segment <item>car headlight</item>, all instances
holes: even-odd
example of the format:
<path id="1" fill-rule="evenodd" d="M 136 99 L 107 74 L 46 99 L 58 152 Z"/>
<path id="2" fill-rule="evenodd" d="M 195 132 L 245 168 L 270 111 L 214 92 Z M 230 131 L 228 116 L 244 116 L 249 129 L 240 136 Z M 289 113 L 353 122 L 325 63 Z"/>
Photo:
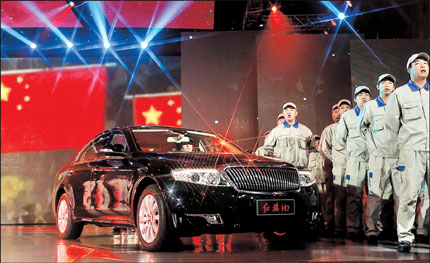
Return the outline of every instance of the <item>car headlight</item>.
<path id="1" fill-rule="evenodd" d="M 174 180 L 204 185 L 213 186 L 231 186 L 229 183 L 218 170 L 214 169 L 181 169 L 179 170 L 172 170 L 171 173 L 174 179 Z"/>
<path id="2" fill-rule="evenodd" d="M 311 173 L 312 172 L 306 171 L 301 171 L 299 170 L 298 172 L 300 184 L 303 187 L 307 187 L 312 185 L 316 183 L 316 180 Z"/>

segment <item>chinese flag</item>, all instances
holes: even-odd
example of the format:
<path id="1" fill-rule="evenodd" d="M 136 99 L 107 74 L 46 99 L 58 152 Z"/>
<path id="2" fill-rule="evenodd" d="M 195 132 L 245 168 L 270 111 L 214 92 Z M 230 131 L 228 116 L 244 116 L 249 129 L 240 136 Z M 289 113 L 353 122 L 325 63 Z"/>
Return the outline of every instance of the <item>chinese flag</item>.
<path id="1" fill-rule="evenodd" d="M 182 111 L 181 104 L 181 93 L 176 92 L 174 93 L 164 93 L 147 95 L 139 96 L 134 98 L 134 119 L 135 125 L 139 125 L 149 126 L 153 125 L 168 126 L 181 127 L 182 123 L 181 122 Z"/>
<path id="2" fill-rule="evenodd" d="M 106 71 L 104 67 L 96 67 L 76 68 L 53 70 L 46 70 L 28 73 L 1 74 L 1 153 L 53 150 L 81 148 L 93 137 L 104 129 L 104 114 Z"/>

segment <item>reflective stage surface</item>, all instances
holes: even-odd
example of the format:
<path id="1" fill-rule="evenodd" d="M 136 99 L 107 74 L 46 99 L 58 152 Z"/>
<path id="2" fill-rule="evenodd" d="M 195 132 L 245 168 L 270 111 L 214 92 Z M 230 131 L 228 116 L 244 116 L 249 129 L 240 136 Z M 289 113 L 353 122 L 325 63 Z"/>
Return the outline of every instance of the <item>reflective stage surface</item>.
<path id="1" fill-rule="evenodd" d="M 181 238 L 183 245 L 169 252 L 145 252 L 140 249 L 137 236 L 132 232 L 113 235 L 112 228 L 103 228 L 92 226 L 85 226 L 82 237 L 77 240 L 63 240 L 59 239 L 54 225 L 46 226 L 1 226 L 1 262 L 217 262 L 221 261 L 236 262 L 248 261 L 253 262 L 392 262 L 430 262 L 430 245 L 416 244 L 408 255 L 396 252 L 396 243 L 384 242 L 378 246 L 369 246 L 365 243 L 361 244 L 348 241 L 344 245 L 331 242 L 325 238 L 312 242 L 305 242 L 304 246 L 281 245 L 276 247 L 269 245 L 262 235 L 257 233 L 249 233 L 225 235 L 203 235 L 199 237 Z"/>

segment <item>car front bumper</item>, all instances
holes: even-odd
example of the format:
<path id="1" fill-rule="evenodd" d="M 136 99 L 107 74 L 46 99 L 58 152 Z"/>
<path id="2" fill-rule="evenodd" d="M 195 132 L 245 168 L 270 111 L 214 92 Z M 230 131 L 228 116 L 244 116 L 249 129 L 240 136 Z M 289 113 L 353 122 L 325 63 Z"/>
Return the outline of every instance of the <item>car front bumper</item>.
<path id="1" fill-rule="evenodd" d="M 314 185 L 307 187 L 302 187 L 297 191 L 279 192 L 275 193 L 259 192 L 250 192 L 238 191 L 232 187 L 211 187 L 207 186 L 174 181 L 169 181 L 164 184 L 163 189 L 166 202 L 172 221 L 174 229 L 182 236 L 193 236 L 206 233 L 262 232 L 267 231 L 285 231 L 303 229 L 317 223 L 320 218 L 320 210 L 318 188 Z M 294 201 L 294 213 L 286 215 L 257 215 L 257 200 L 267 200 L 272 201 L 289 199 Z"/>

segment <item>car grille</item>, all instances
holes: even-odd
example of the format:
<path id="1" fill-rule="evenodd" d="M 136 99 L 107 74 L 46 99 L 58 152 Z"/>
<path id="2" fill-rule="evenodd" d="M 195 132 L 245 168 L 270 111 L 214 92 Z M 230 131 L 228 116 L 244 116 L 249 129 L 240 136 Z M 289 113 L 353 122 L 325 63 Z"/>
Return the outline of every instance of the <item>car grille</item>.
<path id="1" fill-rule="evenodd" d="M 299 179 L 297 170 L 289 168 L 273 167 L 226 167 L 224 170 L 234 184 L 239 190 L 250 191 L 262 191 L 266 192 L 296 190 L 300 187 Z"/>

